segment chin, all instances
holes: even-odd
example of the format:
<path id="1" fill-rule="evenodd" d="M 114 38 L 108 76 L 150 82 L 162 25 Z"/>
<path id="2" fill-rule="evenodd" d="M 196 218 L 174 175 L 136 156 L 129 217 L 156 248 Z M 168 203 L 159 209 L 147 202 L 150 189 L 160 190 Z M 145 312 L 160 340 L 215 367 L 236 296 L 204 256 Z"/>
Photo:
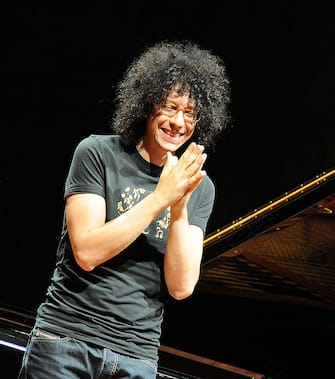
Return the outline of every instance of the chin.
<path id="1" fill-rule="evenodd" d="M 178 138 L 178 140 L 173 141 L 169 141 L 165 139 L 161 140 L 160 146 L 164 149 L 168 151 L 174 152 L 176 151 L 188 141 L 188 139 L 186 139 L 182 137 L 183 138 Z"/>
<path id="2" fill-rule="evenodd" d="M 165 143 L 164 145 L 164 149 L 167 151 L 171 151 L 169 152 L 174 153 L 186 142 L 181 142 L 183 143 L 174 144 L 176 143 Z"/>

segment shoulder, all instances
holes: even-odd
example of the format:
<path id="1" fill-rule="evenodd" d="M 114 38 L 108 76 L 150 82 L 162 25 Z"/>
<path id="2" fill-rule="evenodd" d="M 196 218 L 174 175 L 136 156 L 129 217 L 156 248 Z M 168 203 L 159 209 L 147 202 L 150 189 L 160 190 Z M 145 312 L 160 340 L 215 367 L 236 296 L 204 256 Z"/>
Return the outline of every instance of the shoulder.
<path id="1" fill-rule="evenodd" d="M 78 146 L 104 146 L 102 145 L 109 146 L 120 146 L 120 137 L 119 135 L 109 134 L 90 134 L 90 135 L 82 139 L 78 144 Z"/>
<path id="2" fill-rule="evenodd" d="M 214 193 L 215 191 L 215 185 L 213 181 L 210 176 L 206 175 L 202 181 L 200 185 L 201 186 L 202 186 L 204 192 L 209 193 Z"/>
<path id="3" fill-rule="evenodd" d="M 76 151 L 79 152 L 89 151 L 93 152 L 94 151 L 98 151 L 102 153 L 107 150 L 108 151 L 113 151 L 118 152 L 123 150 L 121 146 L 120 139 L 119 135 L 96 134 L 92 134 L 79 141 L 76 147 Z"/>
<path id="4" fill-rule="evenodd" d="M 206 203 L 208 202 L 210 203 L 214 201 L 214 198 L 216 194 L 216 188 L 214 183 L 211 178 L 207 175 L 206 175 L 195 191 L 193 193 L 191 198 L 192 198 L 194 202 L 198 205 L 204 202 Z"/>
<path id="5" fill-rule="evenodd" d="M 207 175 L 203 178 L 203 180 L 202 181 L 195 192 L 196 193 L 195 198 L 199 203 L 197 204 L 206 203 L 213 203 L 214 199 L 216 195 L 216 188 L 214 183 L 211 178 Z"/>

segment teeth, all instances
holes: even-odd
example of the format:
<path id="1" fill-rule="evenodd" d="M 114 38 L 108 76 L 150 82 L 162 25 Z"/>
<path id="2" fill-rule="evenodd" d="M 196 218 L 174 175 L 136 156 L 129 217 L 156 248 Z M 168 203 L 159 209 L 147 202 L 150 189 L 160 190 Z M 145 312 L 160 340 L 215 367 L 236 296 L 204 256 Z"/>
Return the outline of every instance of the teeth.
<path id="1" fill-rule="evenodd" d="M 178 132 L 177 134 L 171 133 L 172 132 L 164 129 L 165 130 L 163 131 L 171 137 L 180 137 L 180 135 Z"/>

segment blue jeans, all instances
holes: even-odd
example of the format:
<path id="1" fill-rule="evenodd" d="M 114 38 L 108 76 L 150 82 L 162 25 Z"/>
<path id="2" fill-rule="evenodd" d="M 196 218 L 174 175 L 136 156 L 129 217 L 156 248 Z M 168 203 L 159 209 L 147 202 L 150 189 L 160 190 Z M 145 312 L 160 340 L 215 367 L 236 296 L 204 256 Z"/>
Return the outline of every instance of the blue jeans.
<path id="1" fill-rule="evenodd" d="M 157 368 L 155 364 L 149 360 L 133 358 L 113 352 L 110 349 L 93 346 L 79 340 L 58 335 L 37 329 L 33 329 L 28 342 L 26 350 L 23 357 L 21 370 L 17 379 L 99 379 L 119 378 L 126 379 L 156 379 L 157 372 Z"/>

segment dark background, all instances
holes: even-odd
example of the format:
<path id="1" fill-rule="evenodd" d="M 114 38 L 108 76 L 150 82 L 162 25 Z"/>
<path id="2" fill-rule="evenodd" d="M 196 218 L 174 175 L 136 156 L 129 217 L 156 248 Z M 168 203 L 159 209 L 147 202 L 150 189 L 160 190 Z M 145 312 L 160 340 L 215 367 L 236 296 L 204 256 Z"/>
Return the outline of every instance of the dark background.
<path id="1" fill-rule="evenodd" d="M 329 6 L 321 3 L 308 5 L 304 2 L 264 2 L 232 1 L 216 3 L 153 3 L 129 2 L 91 5 L 37 6 L 7 6 L 2 13 L 2 46 L 1 73 L 2 113 L 0 184 L 1 204 L 1 291 L 0 302 L 33 311 L 43 298 L 53 266 L 63 211 L 63 184 L 73 149 L 79 140 L 91 133 L 107 131 L 105 108 L 101 100 L 112 97 L 116 83 L 127 66 L 146 44 L 163 39 L 191 39 L 218 54 L 224 59 L 231 80 L 233 127 L 228 135 L 219 140 L 215 152 L 210 154 L 205 167 L 217 186 L 216 204 L 208 229 L 209 233 L 321 173 L 335 165 L 335 109 L 334 104 L 335 90 L 334 15 Z M 221 312 L 223 304 L 218 304 L 208 312 Z M 207 353 L 194 344 L 194 353 Z M 237 305 L 224 302 L 231 310 Z"/>

